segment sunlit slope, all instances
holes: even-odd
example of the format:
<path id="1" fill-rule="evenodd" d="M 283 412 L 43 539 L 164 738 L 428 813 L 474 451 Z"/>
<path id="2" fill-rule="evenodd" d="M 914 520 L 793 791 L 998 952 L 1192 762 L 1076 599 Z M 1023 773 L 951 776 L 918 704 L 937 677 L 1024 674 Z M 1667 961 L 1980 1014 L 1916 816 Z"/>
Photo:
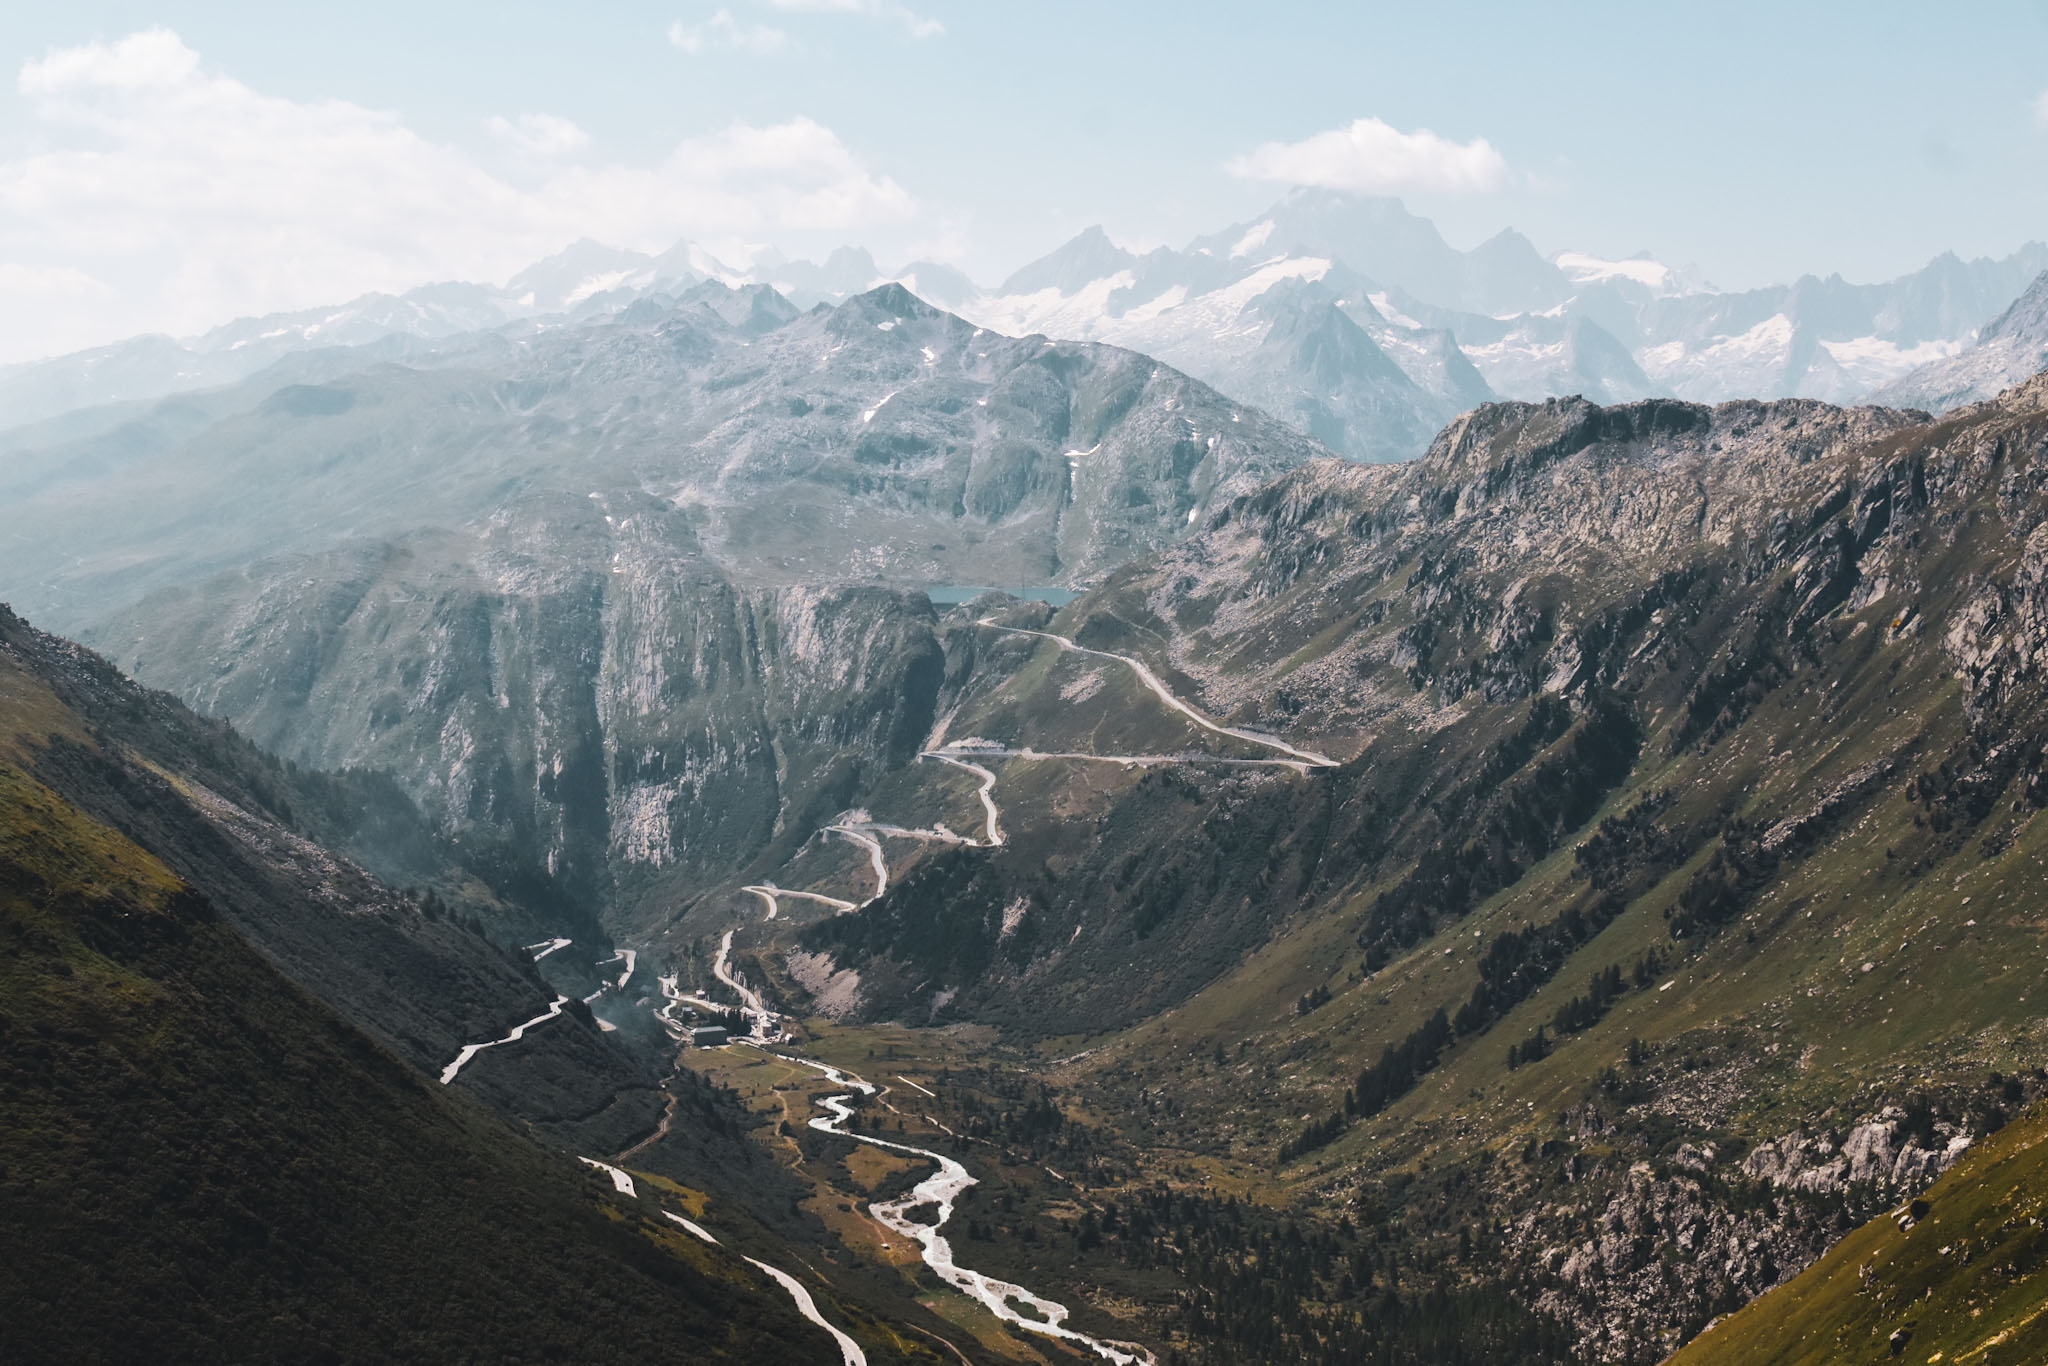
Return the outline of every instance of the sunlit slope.
<path id="1" fill-rule="evenodd" d="M 1039 1056 L 1162 1175 L 1185 1173 L 1369 1220 L 1418 1275 L 1476 1276 L 1566 1327 L 1588 1357 L 1654 1362 L 1928 1181 L 2045 1086 L 2034 1068 L 2048 1019 L 2048 737 L 2042 705 L 2048 620 L 2048 512 L 2040 498 L 2048 393 L 2040 381 L 1950 418 L 1793 404 L 1502 407 L 1473 416 L 1418 465 L 1393 472 L 1311 467 L 1236 505 L 1185 546 L 1132 567 L 1052 617 L 1000 617 L 1136 658 L 1217 719 L 1347 760 L 1335 769 L 1234 774 L 1207 760 L 1139 771 L 990 758 L 1009 845 L 929 856 L 873 908 L 805 930 L 806 971 L 874 1019 L 994 1022 Z M 1165 714 L 1085 661 L 954 618 L 948 625 L 950 735 L 1019 744 L 1170 746 Z"/>
<path id="2" fill-rule="evenodd" d="M 2048 1360 L 2048 1228 L 2043 1221 L 2048 1183 L 2048 1116 L 2038 1107 L 1976 1147 L 1919 1198 L 1853 1232 L 1806 1272 L 1711 1328 L 1674 1359 L 1673 1366 L 1809 1366 L 1857 1362 L 2018 1363 Z"/>

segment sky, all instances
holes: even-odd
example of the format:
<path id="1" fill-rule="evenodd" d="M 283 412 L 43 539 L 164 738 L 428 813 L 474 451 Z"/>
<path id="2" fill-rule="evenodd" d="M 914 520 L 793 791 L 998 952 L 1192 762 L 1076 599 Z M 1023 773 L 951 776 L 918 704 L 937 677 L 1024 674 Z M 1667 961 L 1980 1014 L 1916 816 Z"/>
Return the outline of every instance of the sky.
<path id="1" fill-rule="evenodd" d="M 1926 4 L 1515 5 L 1069 0 L 728 0 L 718 3 L 301 3 L 286 5 L 70 0 L 0 13 L 0 362 L 54 354 L 149 330 L 187 336 L 229 319 L 451 278 L 495 281 L 581 237 L 652 251 L 690 237 L 735 263 L 764 245 L 815 258 L 842 242 L 869 246 L 884 266 L 939 258 L 989 285 L 1093 223 L 1130 247 L 1171 246 L 1247 219 L 1297 183 L 1397 195 L 1463 247 L 1512 225 L 1547 253 L 1652 254 L 1732 289 L 1833 272 L 1858 281 L 1899 276 L 1944 251 L 1999 257 L 2048 232 L 2048 0 Z"/>

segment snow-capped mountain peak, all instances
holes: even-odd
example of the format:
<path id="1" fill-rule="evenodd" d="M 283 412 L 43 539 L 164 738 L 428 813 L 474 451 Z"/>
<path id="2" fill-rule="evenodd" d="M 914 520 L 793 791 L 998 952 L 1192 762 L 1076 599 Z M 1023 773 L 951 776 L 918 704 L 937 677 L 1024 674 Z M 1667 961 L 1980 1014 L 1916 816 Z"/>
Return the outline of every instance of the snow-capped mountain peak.
<path id="1" fill-rule="evenodd" d="M 1567 250 L 1557 253 L 1549 259 L 1574 285 L 1625 283 L 1639 286 L 1655 297 L 1718 292 L 1694 267 L 1674 268 L 1643 251 L 1623 259 L 1609 259 L 1585 252 Z"/>
<path id="2" fill-rule="evenodd" d="M 1462 250 L 1397 200 L 1298 189 L 1260 213 L 1175 249 L 1134 252 L 1094 225 L 986 292 L 956 268 L 924 259 L 889 272 L 866 249 L 843 245 L 820 262 L 793 260 L 766 246 L 749 247 L 738 270 L 688 240 L 655 255 L 581 240 L 518 273 L 505 286 L 450 284 L 232 323 L 196 339 L 147 338 L 0 371 L 0 427 L 120 398 L 147 397 L 234 382 L 298 350 L 377 344 L 388 359 L 455 333 L 617 317 L 640 322 L 677 307 L 711 307 L 734 326 L 768 326 L 786 306 L 803 312 L 893 283 L 997 333 L 1113 343 L 1165 360 L 1240 400 L 1287 415 L 1354 459 L 1410 457 L 1441 421 L 1492 397 L 1535 400 L 1578 393 L 1604 404 L 1663 394 L 1701 401 L 1799 396 L 1849 403 L 1873 396 L 1930 407 L 1982 395 L 1985 385 L 2031 372 L 2038 348 L 2027 308 L 1993 319 L 2048 263 L 2048 247 L 2031 245 L 2000 262 L 1942 256 L 1893 282 L 1858 286 L 1833 275 L 1737 292 L 1718 291 L 1693 267 L 1675 267 L 1647 253 L 1615 258 L 1577 249 L 1546 256 L 1512 228 Z M 690 293 L 704 282 L 763 291 L 713 304 Z"/>

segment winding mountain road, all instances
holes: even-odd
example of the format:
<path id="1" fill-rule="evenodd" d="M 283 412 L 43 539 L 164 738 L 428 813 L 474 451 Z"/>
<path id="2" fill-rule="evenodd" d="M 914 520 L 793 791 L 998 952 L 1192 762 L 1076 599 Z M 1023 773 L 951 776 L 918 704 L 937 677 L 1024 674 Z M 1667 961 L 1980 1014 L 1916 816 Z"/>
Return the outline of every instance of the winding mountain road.
<path id="1" fill-rule="evenodd" d="M 454 1060 L 440 1074 L 440 1083 L 446 1085 L 452 1082 L 462 1069 L 477 1053 L 487 1049 L 518 1041 L 530 1029 L 560 1015 L 569 1000 L 565 995 L 559 995 L 545 1013 L 514 1027 L 505 1035 L 497 1039 L 465 1045 Z"/>
<path id="2" fill-rule="evenodd" d="M 744 979 L 731 965 L 730 958 L 732 943 L 736 930 L 727 930 L 722 938 L 718 952 L 713 964 L 714 977 L 735 992 L 741 998 L 742 1008 L 759 1016 L 767 1013 L 760 996 L 745 984 Z"/>
<path id="3" fill-rule="evenodd" d="M 835 824 L 824 827 L 827 832 L 835 834 L 867 850 L 877 881 L 877 887 L 874 894 L 859 904 L 858 908 L 871 904 L 886 893 L 890 881 L 885 854 L 879 841 L 870 831 L 866 823 Z"/>
<path id="4" fill-rule="evenodd" d="M 1058 633 L 1003 626 L 985 617 L 976 624 L 986 629 L 1052 641 L 1063 650 L 1126 664 L 1162 703 L 1201 729 L 1273 751 L 1278 758 L 1238 758 L 1204 755 L 1109 755 L 1043 751 L 978 742 L 935 745 L 918 755 L 969 772 L 981 780 L 977 793 L 985 814 L 984 838 L 965 837 L 941 824 L 919 828 L 882 824 L 854 811 L 821 830 L 865 849 L 876 880 L 875 894 L 858 903 L 819 893 L 753 883 L 740 889 L 762 900 L 767 921 L 779 919 L 783 897 L 799 897 L 823 904 L 840 914 L 857 912 L 885 895 L 891 880 L 882 838 L 899 838 L 977 848 L 1000 848 L 1006 841 L 993 792 L 998 776 L 978 758 L 1056 759 L 1138 766 L 1199 763 L 1251 767 L 1284 767 L 1305 775 L 1313 769 L 1337 767 L 1339 761 L 1264 733 L 1220 723 L 1174 694 L 1141 659 L 1086 647 Z M 936 1171 L 896 1200 L 869 1204 L 869 1213 L 881 1226 L 920 1245 L 923 1261 L 935 1274 L 1009 1325 L 1081 1346 L 1117 1366 L 1156 1366 L 1156 1357 L 1142 1345 L 1096 1338 L 1065 1326 L 1072 1311 L 1021 1286 L 958 1265 L 944 1230 L 961 1195 L 978 1183 L 962 1163 L 938 1152 L 853 1131 L 854 1093 L 874 1098 L 879 1090 L 858 1076 L 810 1059 L 770 1052 L 771 1056 L 820 1073 L 847 1092 L 817 1097 L 817 1105 L 827 1113 L 809 1120 L 810 1129 L 935 1163 Z M 731 963 L 735 929 L 725 931 L 711 969 L 715 978 L 737 995 L 752 1020 L 755 1037 L 739 1041 L 761 1048 L 780 1032 L 774 1015 Z M 782 1285 L 804 1317 L 827 1331 L 842 1350 L 843 1366 L 867 1366 L 858 1343 L 823 1318 L 807 1288 L 786 1272 L 750 1257 L 746 1261 Z M 701 996 L 684 996 L 674 974 L 657 978 L 664 1001 L 655 1014 L 673 1036 L 684 1032 L 671 1013 L 680 1003 L 722 1010 Z M 446 1084 L 477 1050 L 516 1040 L 526 1029 L 560 1012 L 564 997 L 546 1015 L 516 1028 L 503 1039 L 467 1046 L 441 1077 Z M 718 1244 L 708 1230 L 666 1209 L 662 1214 L 707 1243 Z M 610 1174 L 622 1194 L 633 1195 L 632 1178 L 612 1165 L 584 1158 Z M 621 1156 L 635 1154 L 668 1133 L 674 1097 L 656 1133 Z M 634 971 L 634 954 L 620 951 L 627 967 L 616 983 L 622 989 Z M 543 957 L 570 942 L 557 940 L 534 946 Z M 933 1207 L 929 1224 L 910 1216 L 927 1206 Z M 929 1097 L 925 1087 L 901 1080 Z"/>
<path id="5" fill-rule="evenodd" d="M 780 917 L 779 897 L 802 896 L 825 904 L 842 914 L 864 909 L 885 895 L 891 882 L 883 838 L 895 838 L 973 848 L 997 848 L 1006 844 L 999 808 L 993 795 L 997 774 L 976 760 L 995 757 L 1029 760 L 1066 760 L 1142 767 L 1189 764 L 1287 768 L 1305 776 L 1313 769 L 1338 766 L 1338 761 L 1262 732 L 1221 724 L 1174 694 L 1144 662 L 1134 657 L 1085 647 L 1069 637 L 1055 633 L 1000 625 L 985 617 L 976 623 L 986 629 L 1053 641 L 1063 650 L 1113 660 L 1128 666 L 1163 703 L 1203 729 L 1278 752 L 1286 757 L 1242 758 L 1191 753 L 1164 755 L 1111 755 L 1014 747 L 980 741 L 963 741 L 926 748 L 918 755 L 966 771 L 982 780 L 976 794 L 984 809 L 985 837 L 978 839 L 962 835 L 941 824 L 925 827 L 910 827 L 873 821 L 865 811 L 848 812 L 819 832 L 846 840 L 865 850 L 877 884 L 873 895 L 857 903 L 813 892 L 798 892 L 763 883 L 740 889 L 763 899 L 768 921 Z M 721 962 L 729 948 L 730 934 L 721 949 Z M 932 738 L 941 738 L 942 724 Z"/>
<path id="6" fill-rule="evenodd" d="M 1312 768 L 1337 767 L 1339 762 L 1325 755 L 1300 749 L 1276 737 L 1260 732 L 1219 723 L 1176 695 L 1140 660 L 1134 657 L 1085 647 L 1067 636 L 1024 628 L 1002 626 L 986 617 L 975 624 L 991 630 L 1046 639 L 1057 643 L 1063 650 L 1121 662 L 1134 670 L 1140 679 L 1163 703 L 1203 729 L 1281 752 Z"/>
<path id="7" fill-rule="evenodd" d="M 769 884 L 744 886 L 741 890 L 759 897 L 764 901 L 766 908 L 765 920 L 777 920 L 779 913 L 778 899 L 782 897 L 795 897 L 814 901 L 827 905 L 842 914 L 858 910 L 859 904 L 814 892 L 785 889 Z"/>
<path id="8" fill-rule="evenodd" d="M 1040 751 L 1027 746 L 1014 748 L 995 744 L 971 744 L 962 742 L 929 752 L 931 757 L 954 760 L 963 755 L 1041 760 L 1068 760 L 1138 767 L 1200 765 L 1285 768 L 1305 775 L 1316 766 L 1304 760 L 1278 758 L 1241 758 L 1193 753 L 1138 755 L 1089 753 L 1066 751 Z"/>
<path id="9" fill-rule="evenodd" d="M 983 780 L 977 794 L 985 809 L 986 819 L 986 838 L 982 842 L 962 841 L 980 847 L 1000 847 L 1005 841 L 999 823 L 999 812 L 992 795 L 996 777 L 993 771 L 962 758 L 958 754 L 945 749 L 923 751 L 920 757 L 928 757 L 979 776 Z"/>

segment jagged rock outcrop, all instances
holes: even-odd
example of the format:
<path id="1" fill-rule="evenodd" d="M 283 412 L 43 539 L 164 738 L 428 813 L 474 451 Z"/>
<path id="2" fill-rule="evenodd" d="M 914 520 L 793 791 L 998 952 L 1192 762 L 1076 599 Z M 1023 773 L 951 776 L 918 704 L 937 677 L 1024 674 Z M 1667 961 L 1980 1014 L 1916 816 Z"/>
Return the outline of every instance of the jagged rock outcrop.
<path id="1" fill-rule="evenodd" d="M 2041 524 L 2026 538 L 2007 579 L 1985 582 L 1952 621 L 1942 640 L 1965 682 L 1969 712 L 1974 720 L 1986 720 L 1993 712 L 2013 706 L 2025 692 L 2038 690 L 2048 653 L 2048 522 Z"/>
<path id="2" fill-rule="evenodd" d="M 1851 1184 L 1872 1187 L 1883 1196 L 1920 1189 L 1946 1170 L 1970 1145 L 1971 1135 L 1952 1126 L 1929 1147 L 1902 1132 L 1903 1109 L 1892 1107 L 1878 1117 L 1855 1125 L 1837 1142 L 1826 1135 L 1801 1130 L 1756 1146 L 1742 1161 L 1743 1173 L 1768 1184 L 1818 1194 L 1834 1193 Z"/>

